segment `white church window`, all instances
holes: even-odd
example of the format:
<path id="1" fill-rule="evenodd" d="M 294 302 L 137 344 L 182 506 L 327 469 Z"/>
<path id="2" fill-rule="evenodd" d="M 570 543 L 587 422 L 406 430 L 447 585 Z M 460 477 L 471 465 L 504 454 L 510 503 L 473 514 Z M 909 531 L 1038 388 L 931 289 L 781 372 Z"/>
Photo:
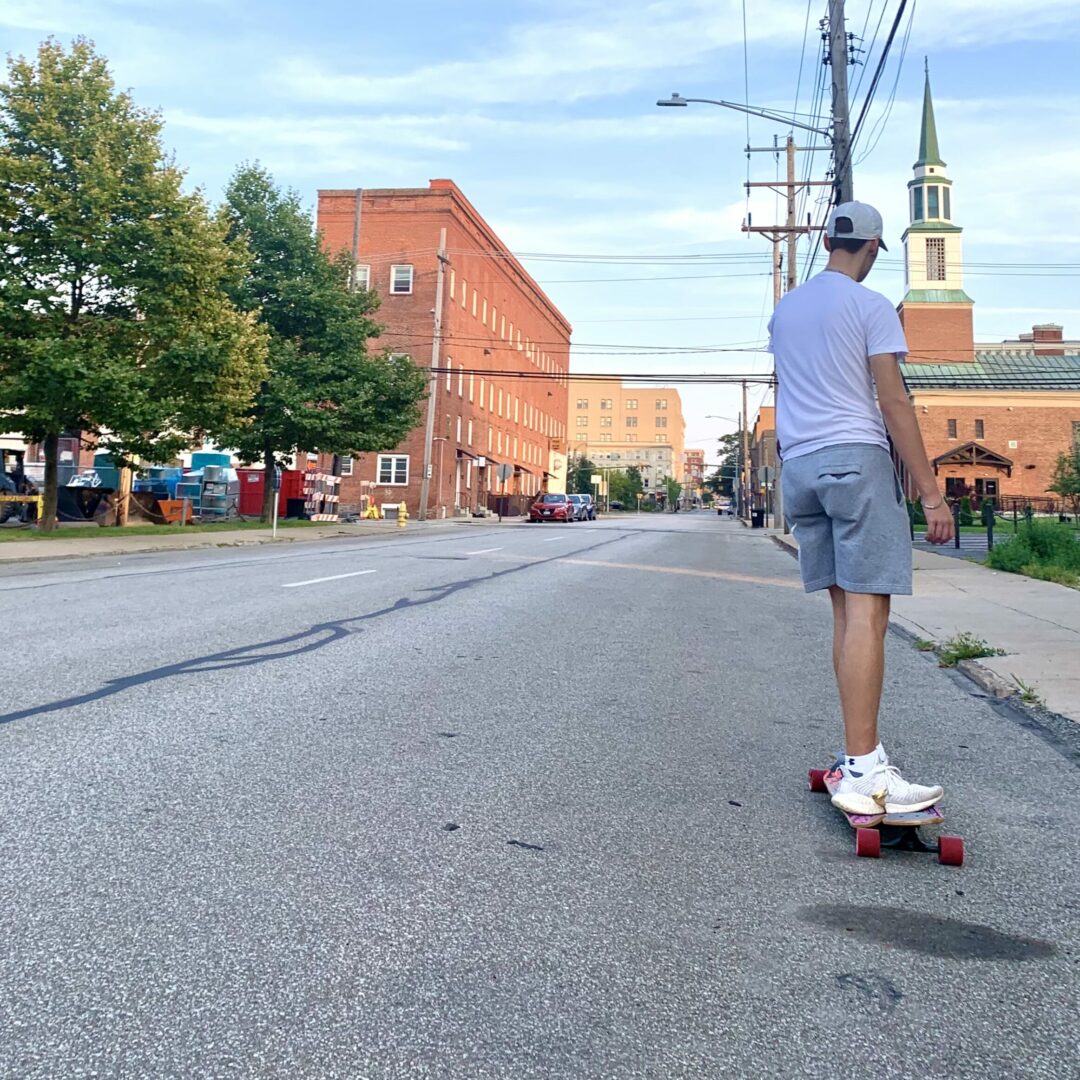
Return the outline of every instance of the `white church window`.
<path id="1" fill-rule="evenodd" d="M 945 241 L 944 237 L 929 237 L 926 241 L 926 251 L 927 263 L 926 276 L 928 281 L 946 281 Z"/>
<path id="2" fill-rule="evenodd" d="M 950 191 L 948 187 L 942 187 L 943 212 L 942 217 L 947 220 L 951 220 Z"/>
<path id="3" fill-rule="evenodd" d="M 927 217 L 932 219 L 939 217 L 939 189 L 935 186 L 927 187 Z"/>

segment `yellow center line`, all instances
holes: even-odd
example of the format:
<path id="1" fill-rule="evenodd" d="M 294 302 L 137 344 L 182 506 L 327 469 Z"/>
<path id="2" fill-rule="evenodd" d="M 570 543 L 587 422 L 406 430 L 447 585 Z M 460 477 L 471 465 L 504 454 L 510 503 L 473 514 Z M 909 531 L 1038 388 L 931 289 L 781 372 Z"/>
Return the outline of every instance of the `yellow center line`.
<path id="1" fill-rule="evenodd" d="M 778 578 L 749 575 L 726 571 L 711 571 L 680 567 L 672 567 L 574 558 L 565 556 L 554 558 L 524 555 L 496 556 L 495 559 L 518 562 L 548 562 L 565 564 L 699 577 L 718 580 L 765 585 L 802 590 L 800 578 Z"/>

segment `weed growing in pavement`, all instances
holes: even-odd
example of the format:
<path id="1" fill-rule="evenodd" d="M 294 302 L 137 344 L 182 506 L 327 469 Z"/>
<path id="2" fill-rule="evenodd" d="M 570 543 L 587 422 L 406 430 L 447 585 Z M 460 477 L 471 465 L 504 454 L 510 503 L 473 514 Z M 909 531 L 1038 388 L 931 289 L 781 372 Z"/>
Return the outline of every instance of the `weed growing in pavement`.
<path id="1" fill-rule="evenodd" d="M 1005 651 L 991 646 L 985 641 L 976 637 L 970 632 L 963 632 L 942 642 L 938 648 L 938 653 L 940 665 L 948 668 L 955 667 L 957 663 L 963 660 L 1005 655 Z"/>
<path id="2" fill-rule="evenodd" d="M 916 638 L 914 642 L 916 649 L 921 652 L 931 652 L 935 650 L 936 646 L 935 642 L 928 639 Z"/>
<path id="3" fill-rule="evenodd" d="M 1042 701 L 1033 685 L 1026 683 L 1013 673 L 1010 673 L 1010 676 L 1017 686 L 1020 692 L 1020 698 L 1023 703 L 1029 705 L 1041 705 Z"/>

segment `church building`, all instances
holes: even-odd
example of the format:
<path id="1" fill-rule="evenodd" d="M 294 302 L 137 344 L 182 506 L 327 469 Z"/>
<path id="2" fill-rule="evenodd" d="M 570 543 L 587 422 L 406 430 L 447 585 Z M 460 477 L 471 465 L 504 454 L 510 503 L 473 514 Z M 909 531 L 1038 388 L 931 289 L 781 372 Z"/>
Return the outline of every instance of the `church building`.
<path id="1" fill-rule="evenodd" d="M 974 342 L 974 303 L 964 290 L 961 230 L 952 217 L 958 208 L 939 147 L 928 73 L 924 93 L 919 153 L 909 187 L 909 225 L 904 234 L 906 293 L 898 309 L 910 350 L 901 368 L 912 397 L 929 456 L 948 497 L 974 496 L 991 497 L 1007 508 L 1016 497 L 1045 509 L 1060 499 L 1048 491 L 1059 454 L 1080 445 L 1080 341 L 1066 341 L 1061 325 L 1041 324 L 1014 339 L 988 344 Z"/>

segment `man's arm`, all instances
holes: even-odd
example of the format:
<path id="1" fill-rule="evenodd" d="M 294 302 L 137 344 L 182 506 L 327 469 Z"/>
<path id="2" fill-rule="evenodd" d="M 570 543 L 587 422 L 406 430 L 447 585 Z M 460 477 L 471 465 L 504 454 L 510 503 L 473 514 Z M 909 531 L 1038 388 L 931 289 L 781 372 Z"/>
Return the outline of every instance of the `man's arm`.
<path id="1" fill-rule="evenodd" d="M 921 497 L 927 522 L 927 540 L 932 543 L 947 543 L 954 536 L 954 524 L 951 512 L 939 490 L 936 478 L 929 463 L 918 423 L 899 369 L 895 353 L 872 355 L 869 362 L 877 390 L 878 401 L 887 430 Z"/>

